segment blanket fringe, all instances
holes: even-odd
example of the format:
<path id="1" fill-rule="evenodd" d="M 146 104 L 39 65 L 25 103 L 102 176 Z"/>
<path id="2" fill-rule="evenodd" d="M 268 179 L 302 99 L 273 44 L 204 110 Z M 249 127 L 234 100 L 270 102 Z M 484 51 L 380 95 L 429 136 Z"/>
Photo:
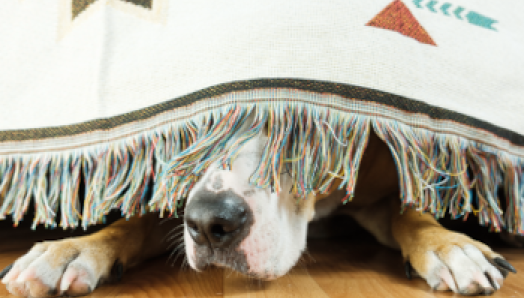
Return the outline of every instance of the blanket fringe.
<path id="1" fill-rule="evenodd" d="M 393 120 L 359 115 L 295 101 L 275 102 L 244 105 L 233 105 L 115 142 L 65 152 L 0 156 L 0 219 L 10 215 L 17 226 L 33 201 L 35 212 L 33 227 L 42 223 L 47 227 L 54 227 L 59 214 L 61 228 L 71 228 L 80 225 L 86 227 L 103 221 L 111 209 L 118 209 L 127 217 L 151 211 L 160 211 L 162 216 L 175 216 L 191 188 L 210 165 L 217 162 L 225 168 L 229 167 L 243 145 L 267 127 L 269 134 L 269 140 L 257 169 L 250 179 L 250 183 L 263 188 L 271 187 L 275 192 L 290 191 L 300 197 L 328 191 L 338 177 L 343 181 L 339 187 L 347 190 L 346 200 L 352 199 L 361 159 L 366 148 L 371 128 L 388 145 L 398 168 L 401 199 L 404 206 L 431 213 L 439 219 L 449 213 L 453 218 L 466 217 L 472 213 L 478 216 L 480 225 L 489 225 L 494 232 L 505 229 L 512 233 L 524 234 L 524 160 L 460 137 L 412 127 Z M 291 190 L 282 189 L 279 181 L 282 172 L 290 173 L 294 182 Z M 248 119 L 254 119 L 247 131 L 239 132 L 238 127 Z M 505 207 L 498 200 L 499 190 L 504 190 L 507 198 Z M 79 192 L 82 182 L 85 186 L 82 207 Z M 149 201 L 148 192 L 154 193 Z"/>

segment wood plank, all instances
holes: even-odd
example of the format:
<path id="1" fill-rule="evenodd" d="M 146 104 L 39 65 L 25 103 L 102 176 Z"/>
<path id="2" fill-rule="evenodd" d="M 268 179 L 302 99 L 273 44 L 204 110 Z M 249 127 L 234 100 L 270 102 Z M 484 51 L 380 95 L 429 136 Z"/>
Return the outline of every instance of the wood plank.
<path id="1" fill-rule="evenodd" d="M 224 297 L 245 297 L 262 298 L 301 297 L 317 297 L 319 298 L 330 297 L 318 284 L 309 272 L 307 267 L 303 264 L 299 264 L 288 274 L 280 278 L 273 281 L 260 281 L 246 278 L 237 274 L 225 275 L 224 282 Z"/>
<path id="2" fill-rule="evenodd" d="M 405 276 L 399 252 L 388 249 L 369 241 L 316 240 L 310 242 L 308 252 L 297 266 L 287 275 L 274 281 L 267 282 L 250 279 L 233 272 L 217 268 L 211 268 L 201 273 L 194 272 L 185 266 L 181 267 L 180 260 L 172 267 L 167 256 L 156 258 L 126 272 L 121 283 L 105 284 L 88 297 L 154 298 L 181 297 L 327 297 L 337 298 L 348 297 L 359 298 L 390 297 L 407 298 L 412 297 L 423 298 L 456 296 L 451 293 L 433 293 L 422 279 L 408 280 Z M 33 232 L 26 229 L 2 229 L 0 233 L 0 268 L 5 267 L 29 249 L 34 241 L 41 239 L 55 239 L 77 234 L 80 232 L 46 231 Z M 497 292 L 493 297 L 524 297 L 524 285 L 521 281 L 524 273 L 524 255 L 522 250 L 509 248 L 498 249 L 519 272 L 508 277 L 501 291 Z M 0 284 L 0 297 L 11 298 L 4 286 Z"/>

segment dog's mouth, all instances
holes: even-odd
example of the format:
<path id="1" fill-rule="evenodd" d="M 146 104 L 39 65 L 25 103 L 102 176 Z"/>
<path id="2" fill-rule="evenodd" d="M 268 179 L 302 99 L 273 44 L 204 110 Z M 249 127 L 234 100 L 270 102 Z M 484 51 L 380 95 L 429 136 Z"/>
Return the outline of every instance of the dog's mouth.
<path id="1" fill-rule="evenodd" d="M 260 266 L 263 262 L 253 262 L 254 258 L 260 258 L 260 255 L 256 256 L 254 252 L 246 252 L 241 248 L 245 246 L 245 242 L 225 248 L 211 248 L 206 245 L 199 245 L 194 242 L 190 236 L 186 236 L 186 251 L 190 266 L 197 271 L 202 271 L 212 266 L 227 268 L 242 274 L 248 277 L 263 280 L 272 280 L 279 277 L 265 266 Z"/>
<path id="2" fill-rule="evenodd" d="M 245 254 L 236 250 L 220 249 L 212 250 L 206 247 L 197 247 L 195 250 L 195 254 L 194 256 L 196 269 L 200 271 L 205 269 L 210 266 L 225 267 L 241 273 L 243 274 L 250 275 L 249 268 Z"/>

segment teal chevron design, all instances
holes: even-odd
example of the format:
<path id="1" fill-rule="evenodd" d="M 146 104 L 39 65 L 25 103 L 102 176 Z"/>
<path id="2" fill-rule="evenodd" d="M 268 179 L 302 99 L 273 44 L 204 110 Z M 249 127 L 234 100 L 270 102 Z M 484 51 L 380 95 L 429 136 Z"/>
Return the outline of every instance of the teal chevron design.
<path id="1" fill-rule="evenodd" d="M 460 15 L 464 10 L 464 8 L 459 6 L 456 10 L 455 8 L 454 14 L 458 19 L 463 20 L 462 16 Z"/>
<path id="2" fill-rule="evenodd" d="M 419 8 L 423 8 L 420 3 L 425 0 L 413 0 L 413 3 Z"/>
<path id="3" fill-rule="evenodd" d="M 473 11 L 470 11 L 466 16 L 466 18 L 470 24 L 476 25 L 484 28 L 489 29 L 496 31 L 497 31 L 496 28 L 492 28 L 493 24 L 497 22 L 496 20 L 490 18 Z"/>
<path id="4" fill-rule="evenodd" d="M 456 18 L 460 20 L 467 20 L 467 22 L 473 25 L 481 27 L 490 30 L 496 31 L 498 30 L 492 26 L 499 21 L 491 18 L 474 11 L 470 11 L 465 14 L 465 19 L 463 13 L 467 10 L 461 6 L 456 6 L 453 10 L 452 14 Z M 433 13 L 437 13 L 441 11 L 443 15 L 451 16 L 450 10 L 452 9 L 453 4 L 446 2 L 440 5 L 439 11 L 437 8 L 439 3 L 437 0 L 428 0 L 424 6 L 423 2 L 427 0 L 412 0 L 415 6 L 420 9 L 427 9 Z"/>
<path id="5" fill-rule="evenodd" d="M 438 3 L 437 1 L 433 0 L 429 2 L 426 6 L 429 10 L 435 13 L 437 12 L 437 11 L 434 6 Z"/>
<path id="6" fill-rule="evenodd" d="M 440 8 L 440 9 L 445 15 L 449 16 L 450 14 L 449 15 L 448 9 L 453 5 L 450 3 L 444 3 Z"/>

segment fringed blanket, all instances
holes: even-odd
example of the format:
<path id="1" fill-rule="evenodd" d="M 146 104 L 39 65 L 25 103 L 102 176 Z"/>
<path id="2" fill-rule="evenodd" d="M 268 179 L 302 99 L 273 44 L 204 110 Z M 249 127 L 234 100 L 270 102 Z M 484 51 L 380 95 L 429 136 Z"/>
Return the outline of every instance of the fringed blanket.
<path id="1" fill-rule="evenodd" d="M 524 20 L 524 1 L 412 0 L 319 1 L 294 0 L 228 1 L 110 0 L 12 0 L 0 2 L 0 218 L 11 216 L 17 224 L 31 204 L 35 209 L 34 224 L 65 227 L 86 226 L 100 222 L 111 209 L 118 208 L 125 216 L 155 210 L 174 216 L 184 197 L 210 163 L 220 161 L 227 167 L 241 145 L 268 123 L 271 138 L 257 171 L 251 176 L 251 183 L 279 191 L 279 174 L 290 170 L 296 182 L 293 191 L 300 195 L 325 192 L 337 177 L 351 200 L 360 163 L 371 130 L 387 143 L 398 167 L 402 203 L 439 217 L 449 214 L 455 217 L 477 215 L 481 224 L 524 234 Z M 224 144 L 238 133 L 236 128 L 251 114 L 257 114 L 251 129 L 229 148 Z"/>

